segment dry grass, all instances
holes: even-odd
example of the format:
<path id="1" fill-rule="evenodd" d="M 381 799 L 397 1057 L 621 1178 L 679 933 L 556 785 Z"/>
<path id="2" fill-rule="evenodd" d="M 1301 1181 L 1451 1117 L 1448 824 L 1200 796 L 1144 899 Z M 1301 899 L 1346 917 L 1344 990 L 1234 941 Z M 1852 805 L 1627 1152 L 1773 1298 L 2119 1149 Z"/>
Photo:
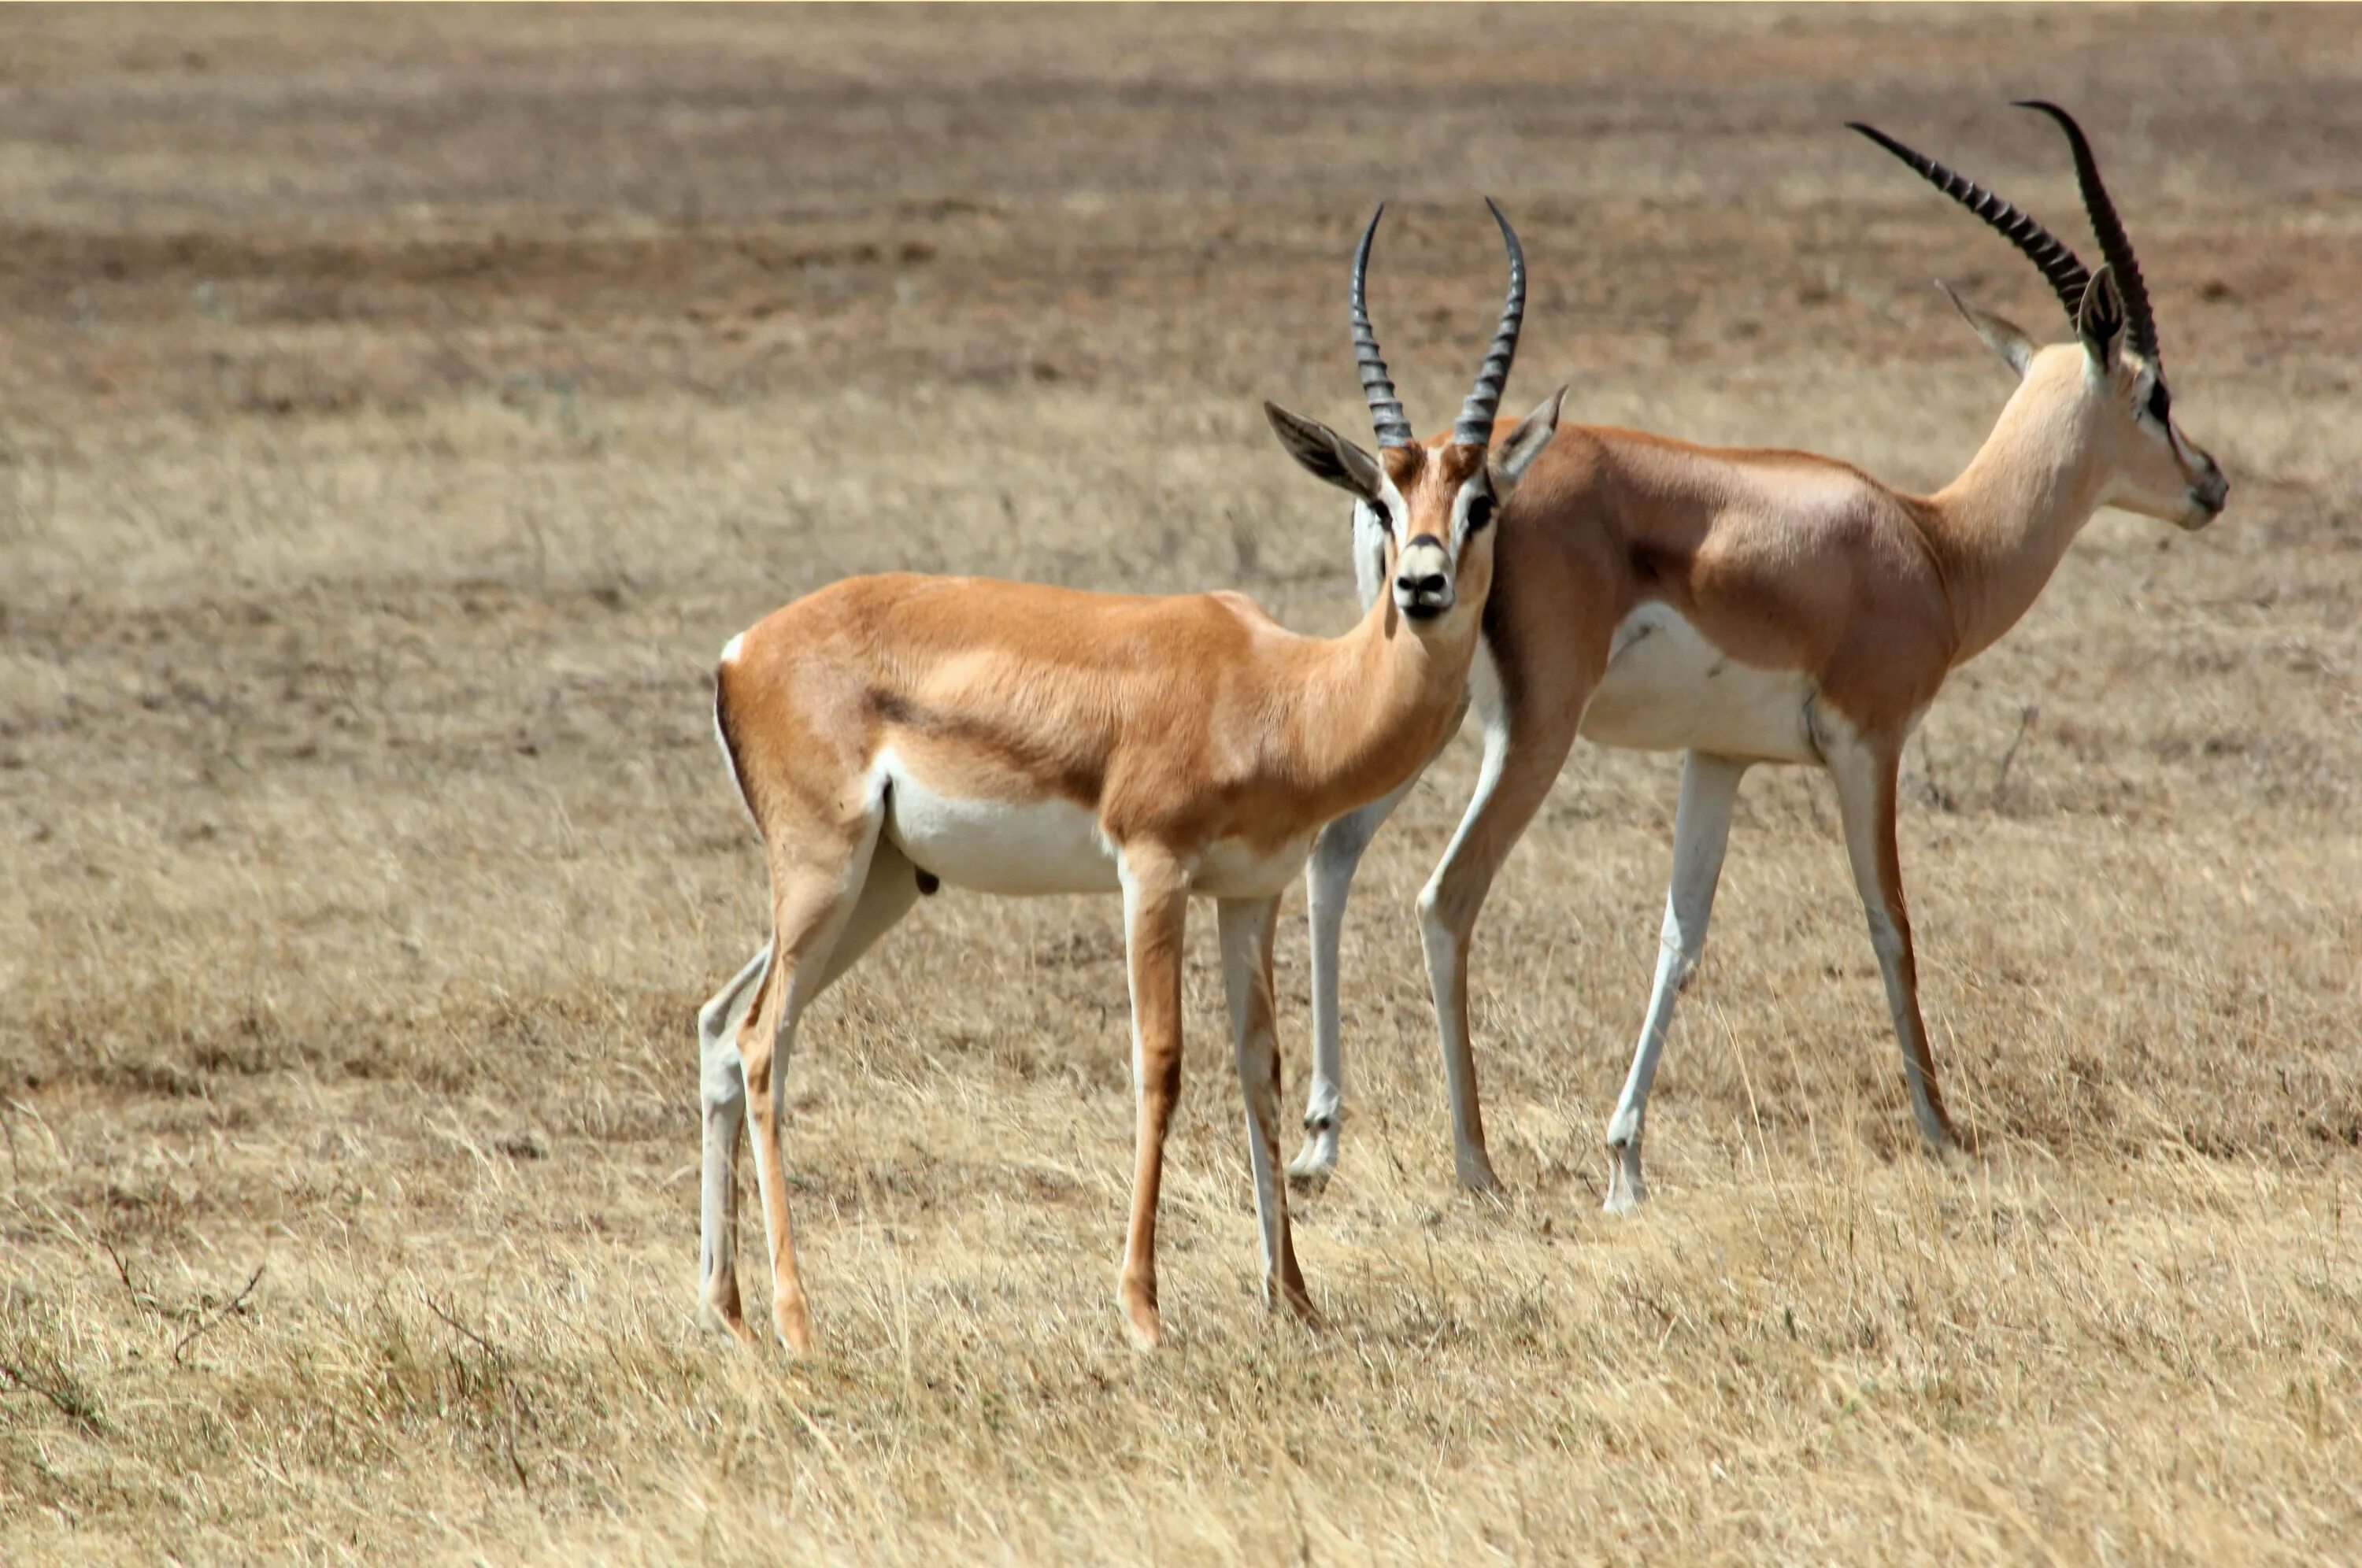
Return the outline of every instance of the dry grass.
<path id="1" fill-rule="evenodd" d="M 2323 1561 L 2362 1540 L 2362 525 L 2356 521 L 2357 26 L 2350 12 L 802 14 L 21 13 L 0 27 L 0 1555 L 13 1561 L 1247 1559 Z M 1481 1057 L 1507 1209 L 1454 1191 L 1408 903 L 1467 792 L 1467 749 L 1446 757 L 1373 855 L 1348 939 L 1353 1121 L 1339 1180 L 1303 1207 L 1298 1245 L 1334 1331 L 1312 1340 L 1264 1316 L 1207 927 L 1190 988 L 1193 1079 L 1167 1185 L 1167 1354 L 1132 1354 L 1111 1305 L 1130 1132 L 1117 913 L 1108 902 L 933 900 L 814 1016 L 792 1075 L 795 1195 L 824 1352 L 804 1364 L 737 1353 L 694 1331 L 693 1006 L 757 940 L 760 872 L 705 730 L 712 651 L 773 603 L 847 571 L 905 564 L 1123 588 L 1242 585 L 1300 626 L 1338 626 L 1351 609 L 1341 518 L 1272 448 L 1256 397 L 1352 415 L 1340 292 L 1351 228 L 1375 195 L 1396 199 L 1375 304 L 1421 419 L 1447 412 L 1492 309 L 1497 259 L 1470 192 L 1496 190 L 1520 221 L 1537 276 L 1521 385 L 1573 377 L 1578 417 L 1827 449 L 1920 485 L 1959 465 L 2000 403 L 2000 380 L 1923 281 L 1937 272 L 2044 321 L 2032 274 L 1833 122 L 1872 114 L 2051 215 L 2072 210 L 2059 149 L 2000 101 L 2038 89 L 2084 108 L 2147 254 L 2186 420 L 2234 474 L 2232 513 L 2197 539 L 2104 515 L 2016 635 L 1962 675 L 1912 751 L 1904 834 L 1947 1089 L 1981 1152 L 1958 1170 L 1920 1159 L 1823 788 L 1798 775 L 1749 780 L 1716 938 L 1652 1102 L 1653 1209 L 1632 1224 L 1597 1218 L 1601 1129 L 1646 992 L 1673 792 L 1670 760 L 1582 753 L 1493 898 L 1477 961 Z M 1303 937 L 1281 957 L 1300 1078 Z"/>

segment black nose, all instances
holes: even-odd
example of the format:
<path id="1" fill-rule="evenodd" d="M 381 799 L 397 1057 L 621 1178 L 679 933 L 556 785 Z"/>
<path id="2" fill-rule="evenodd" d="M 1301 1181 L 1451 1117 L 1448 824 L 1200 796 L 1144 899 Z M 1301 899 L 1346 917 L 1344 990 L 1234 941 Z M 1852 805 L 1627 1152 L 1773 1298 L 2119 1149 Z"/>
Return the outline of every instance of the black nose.
<path id="1" fill-rule="evenodd" d="M 1414 601 L 1443 595 L 1448 586 L 1447 579 L 1441 573 L 1431 573 L 1416 577 L 1407 574 L 1397 577 L 1396 586 L 1398 593 Z"/>

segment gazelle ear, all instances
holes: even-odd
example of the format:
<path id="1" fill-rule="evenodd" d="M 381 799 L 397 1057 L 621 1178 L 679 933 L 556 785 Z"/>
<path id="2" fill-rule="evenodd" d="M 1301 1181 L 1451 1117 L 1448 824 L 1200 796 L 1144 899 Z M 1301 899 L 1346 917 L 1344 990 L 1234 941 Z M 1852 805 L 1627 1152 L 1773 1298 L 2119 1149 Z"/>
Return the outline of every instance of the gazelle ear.
<path id="1" fill-rule="evenodd" d="M 1540 404 L 1494 448 L 1489 458 L 1495 474 L 1503 483 L 1496 488 L 1513 487 L 1531 463 L 1547 446 L 1557 429 L 1567 388 L 1563 385 Z"/>
<path id="2" fill-rule="evenodd" d="M 1959 296 L 1950 286 L 1938 279 L 1937 285 L 1991 349 L 2023 381 L 2039 347 L 2026 332 L 2007 319 L 1976 307 Z"/>
<path id="3" fill-rule="evenodd" d="M 2113 370 L 2118 362 L 2126 322 L 2125 306 L 2111 266 L 2103 266 L 2090 281 L 2076 315 L 2077 331 L 2095 364 L 2103 371 Z"/>
<path id="4" fill-rule="evenodd" d="M 1373 455 L 1319 422 L 1307 419 L 1266 401 L 1264 414 L 1282 444 L 1297 463 L 1314 476 L 1365 500 L 1375 502 L 1383 492 L 1381 469 Z"/>

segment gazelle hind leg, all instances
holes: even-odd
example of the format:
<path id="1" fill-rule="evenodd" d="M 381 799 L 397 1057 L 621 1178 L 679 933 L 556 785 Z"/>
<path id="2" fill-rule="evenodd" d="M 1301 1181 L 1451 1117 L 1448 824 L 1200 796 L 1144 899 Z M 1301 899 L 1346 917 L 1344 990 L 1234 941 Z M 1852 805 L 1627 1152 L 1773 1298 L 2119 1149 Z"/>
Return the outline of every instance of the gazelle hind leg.
<path id="1" fill-rule="evenodd" d="M 1272 958 L 1278 900 L 1221 900 L 1218 913 L 1225 992 L 1232 1030 L 1261 1242 L 1264 1301 L 1275 1309 L 1283 1304 L 1307 1323 L 1318 1321 L 1293 1251 L 1286 1187 L 1276 1163 L 1281 1078 L 1272 974 Z"/>
<path id="2" fill-rule="evenodd" d="M 920 896 L 917 869 L 894 842 L 881 835 L 874 848 L 858 898 L 844 927 L 832 944 L 824 972 L 814 988 L 815 997 L 843 977 L 911 909 Z"/>
<path id="3" fill-rule="evenodd" d="M 701 1009 L 698 1017 L 701 1132 L 700 1231 L 699 1316 L 704 1325 L 747 1341 L 754 1336 L 744 1321 L 736 1269 L 737 1188 L 735 1165 L 745 1116 L 745 1088 L 737 1036 L 768 966 L 770 949 L 767 943 Z"/>
<path id="4" fill-rule="evenodd" d="M 746 1340 L 753 1337 L 744 1320 L 735 1265 L 737 1206 L 736 1157 L 745 1114 L 745 1088 L 738 1035 L 770 960 L 767 943 L 700 1011 L 701 1096 L 703 1127 L 701 1191 L 701 1318 L 707 1325 Z M 815 997 L 843 975 L 907 911 L 918 895 L 916 869 L 892 843 L 881 840 L 876 847 L 858 900 L 830 951 L 825 973 L 812 992 Z"/>
<path id="5" fill-rule="evenodd" d="M 1942 1100 L 1918 999 L 1915 955 L 1900 869 L 1896 834 L 1897 779 L 1900 750 L 1854 734 L 1826 716 L 1816 722 L 1816 736 L 1837 787 L 1849 858 L 1882 973 L 1915 1116 L 1927 1149 L 1940 1155 L 1957 1149 L 1958 1142 Z"/>
<path id="6" fill-rule="evenodd" d="M 790 1351 L 803 1354 L 811 1345 L 809 1312 L 800 1278 L 786 1198 L 784 1147 L 785 1070 L 801 1011 L 832 977 L 830 956 L 857 908 L 883 821 L 882 797 L 864 817 L 832 832 L 815 823 L 792 845 L 782 845 L 778 829 L 771 834 L 775 920 L 774 960 L 763 977 L 759 1000 L 740 1032 L 739 1043 L 754 1138 L 755 1165 L 771 1264 L 773 1322 L 781 1341 Z"/>
<path id="7" fill-rule="evenodd" d="M 1500 1189 L 1486 1150 L 1469 1035 L 1467 977 L 1470 937 L 1493 878 L 1554 782 L 1573 744 L 1576 706 L 1536 706 L 1522 722 L 1528 733 L 1514 734 L 1508 713 L 1487 712 L 1484 757 L 1473 798 L 1445 855 L 1418 897 L 1422 943 L 1436 1010 L 1451 1110 L 1456 1171 L 1462 1186 L 1494 1194 Z"/>
<path id="8" fill-rule="evenodd" d="M 1649 1007 L 1624 1088 L 1605 1138 L 1614 1161 L 1605 1209 L 1609 1214 L 1631 1214 L 1647 1199 L 1641 1167 L 1641 1146 L 1647 1099 L 1680 994 L 1692 977 L 1705 944 L 1712 905 L 1723 864 L 1737 791 L 1747 763 L 1694 751 L 1686 756 L 1674 833 L 1673 856 L 1659 956 Z"/>

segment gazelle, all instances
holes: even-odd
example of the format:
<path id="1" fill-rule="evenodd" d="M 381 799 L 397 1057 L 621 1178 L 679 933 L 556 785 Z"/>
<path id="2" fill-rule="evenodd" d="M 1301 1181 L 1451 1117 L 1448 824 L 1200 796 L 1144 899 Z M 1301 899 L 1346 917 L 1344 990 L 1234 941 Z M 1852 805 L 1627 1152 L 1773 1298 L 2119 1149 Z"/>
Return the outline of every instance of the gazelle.
<path id="1" fill-rule="evenodd" d="M 2095 276 L 2032 217 L 1868 126 L 1854 126 L 1995 228 L 2038 267 L 2067 310 L 2077 341 L 2043 348 L 2018 327 L 1945 293 L 2019 381 L 1992 431 L 1964 473 L 1932 497 L 1906 495 L 1839 461 L 1794 451 L 1713 449 L 1615 428 L 1567 427 L 1533 464 L 1504 519 L 1472 690 L 1485 732 L 1474 798 L 1418 902 L 1427 966 L 1437 1008 L 1460 1181 L 1485 1191 L 1497 1188 L 1485 1147 L 1468 1035 L 1469 937 L 1494 876 L 1558 775 L 1578 734 L 1607 746 L 1685 752 L 1669 893 L 1651 998 L 1606 1141 L 1615 1161 L 1606 1209 L 1628 1213 L 1645 1199 L 1640 1145 L 1648 1094 L 1679 993 L 1699 961 L 1740 778 L 1757 762 L 1818 765 L 1835 780 L 1847 850 L 1885 987 L 1915 1121 L 1933 1151 L 1954 1145 L 1920 1010 L 1895 836 L 1896 778 L 1903 745 L 1952 669 L 1994 642 L 2027 611 L 2088 517 L 2109 503 L 2197 530 L 2222 512 L 2228 489 L 2221 469 L 2173 424 L 2147 289 L 2084 136 L 2065 110 L 2033 102 L 2064 130 L 2105 264 Z M 1408 785 L 1326 829 L 1308 867 L 1317 1054 L 1297 1177 L 1323 1177 L 1336 1162 L 1342 1097 L 1337 963 L 1345 900 L 1360 855 Z"/>
<path id="2" fill-rule="evenodd" d="M 999 581 L 896 574 L 846 580 L 793 602 L 728 643 L 717 669 L 716 729 L 769 861 L 773 937 L 701 1010 L 701 1312 L 709 1321 L 747 1339 L 735 1269 L 736 1148 L 750 1110 L 777 1334 L 795 1353 L 808 1350 L 811 1328 L 789 1229 L 782 1140 L 785 1064 L 802 1010 L 939 883 L 1010 895 L 1120 891 L 1123 898 L 1137 1108 L 1135 1178 L 1118 1302 L 1143 1348 L 1161 1339 L 1153 1248 L 1164 1143 L 1181 1084 L 1180 970 L 1187 896 L 1216 898 L 1227 999 L 1246 1115 L 1267 1302 L 1316 1319 L 1292 1249 L 1284 1183 L 1276 1168 L 1280 1084 L 1271 967 L 1277 903 L 1323 824 L 1394 790 L 1424 765 L 1457 722 L 1494 568 L 1491 519 L 1555 428 L 1563 388 L 1487 453 L 1522 320 L 1526 272 L 1515 232 L 1494 206 L 1510 261 L 1507 303 L 1450 442 L 1417 446 L 1396 399 L 1363 304 L 1374 216 L 1357 247 L 1349 297 L 1353 340 L 1380 449 L 1374 456 L 1325 426 L 1266 403 L 1268 421 L 1298 464 L 1356 498 L 1358 567 L 1373 589 L 1364 616 L 1342 637 L 1293 635 L 1239 593 L 1126 597 Z"/>

